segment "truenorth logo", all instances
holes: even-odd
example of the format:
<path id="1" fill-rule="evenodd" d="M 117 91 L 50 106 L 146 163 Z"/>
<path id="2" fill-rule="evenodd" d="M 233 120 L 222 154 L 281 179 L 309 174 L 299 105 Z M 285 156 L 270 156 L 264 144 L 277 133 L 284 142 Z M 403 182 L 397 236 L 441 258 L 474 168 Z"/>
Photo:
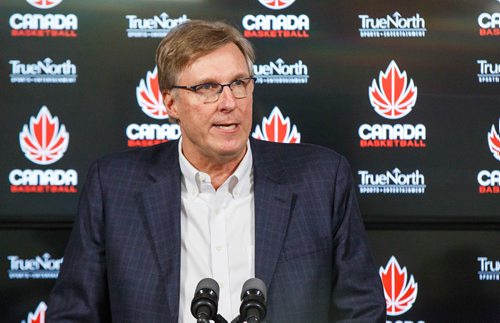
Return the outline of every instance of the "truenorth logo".
<path id="1" fill-rule="evenodd" d="M 264 117 L 262 121 L 262 125 L 257 125 L 254 132 L 253 131 L 252 137 L 256 139 L 274 142 L 289 143 L 300 143 L 301 135 L 298 131 L 296 125 L 292 125 L 289 116 L 285 118 L 278 107 L 276 105 L 272 111 L 269 117 L 270 118 Z"/>
<path id="2" fill-rule="evenodd" d="M 9 279 L 57 279 L 63 258 L 53 259 L 49 253 L 45 253 L 41 256 L 37 256 L 32 259 L 23 259 L 16 255 L 12 255 L 6 256 L 10 263 L 10 268 L 8 271 Z"/>
<path id="3" fill-rule="evenodd" d="M 308 67 L 300 60 L 293 64 L 285 64 L 284 59 L 279 58 L 274 62 L 269 62 L 269 64 L 253 65 L 253 69 L 256 79 L 256 83 L 261 84 L 307 84 L 309 76 L 308 73 Z"/>
<path id="4" fill-rule="evenodd" d="M 363 194 L 421 194 L 425 193 L 425 188 L 426 188 L 424 175 L 418 170 L 416 170 L 412 173 L 404 174 L 396 167 L 392 172 L 388 171 L 380 174 L 373 174 L 365 170 L 359 170 L 358 173 L 360 176 L 359 192 Z"/>
<path id="5" fill-rule="evenodd" d="M 490 280 L 500 281 L 500 261 L 496 260 L 497 261 L 490 260 L 489 261 L 487 257 L 478 257 L 477 260 L 478 261 L 480 265 L 480 269 L 478 273 L 479 280 L 483 280 L 492 281 Z"/>
<path id="6" fill-rule="evenodd" d="M 410 276 L 408 281 L 408 275 L 406 267 L 401 268 L 396 258 L 393 255 L 388 262 L 385 268 L 380 267 L 379 274 L 382 280 L 383 284 L 387 310 L 387 315 L 392 316 L 397 316 L 405 313 L 410 310 L 417 297 L 418 285 L 415 281 L 413 275 Z"/>
<path id="7" fill-rule="evenodd" d="M 415 16 L 407 18 L 402 17 L 400 13 L 396 12 L 394 14 L 379 18 L 372 18 L 368 15 L 362 14 L 358 16 L 361 21 L 361 27 L 359 30 L 361 38 L 398 38 L 421 37 L 425 37 L 427 29 L 425 27 L 425 20 L 417 13 Z"/>
<path id="8" fill-rule="evenodd" d="M 179 17 L 175 18 L 171 18 L 167 13 L 163 12 L 158 16 L 154 16 L 151 18 L 139 18 L 135 15 L 126 15 L 125 17 L 128 21 L 128 25 L 127 34 L 129 38 L 161 38 L 165 37 L 168 32 L 173 28 L 189 20 L 185 14 Z"/>
<path id="9" fill-rule="evenodd" d="M 77 76 L 77 69 L 75 64 L 74 64 L 68 59 L 64 62 L 59 64 L 54 63 L 52 59 L 48 57 L 41 61 L 31 64 L 27 64 L 23 63 L 19 60 L 10 60 L 9 62 L 13 68 L 10 77 L 11 83 L 75 83 Z"/>
<path id="10" fill-rule="evenodd" d="M 478 65 L 479 63 L 480 70 L 478 74 L 477 73 L 479 83 L 500 83 L 500 64 L 496 63 L 490 63 L 486 60 L 477 60 Z"/>

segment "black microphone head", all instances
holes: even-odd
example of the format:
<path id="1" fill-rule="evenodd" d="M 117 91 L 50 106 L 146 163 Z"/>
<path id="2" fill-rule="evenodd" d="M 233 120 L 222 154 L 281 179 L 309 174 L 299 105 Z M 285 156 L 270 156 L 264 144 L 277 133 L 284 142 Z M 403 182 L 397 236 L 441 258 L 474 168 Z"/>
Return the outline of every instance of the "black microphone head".
<path id="1" fill-rule="evenodd" d="M 264 282 L 257 278 L 251 278 L 246 281 L 242 287 L 240 313 L 240 319 L 247 322 L 261 322 L 265 319 L 267 310 L 266 300 L 267 298 L 267 289 Z"/>
<path id="2" fill-rule="evenodd" d="M 218 284 L 214 279 L 210 278 L 205 278 L 201 280 L 200 281 L 197 285 L 195 290 L 195 294 L 199 292 L 202 289 L 209 289 L 213 291 L 214 291 L 217 296 L 218 297 L 220 289 Z"/>
<path id="3" fill-rule="evenodd" d="M 257 278 L 250 278 L 243 284 L 241 296 L 242 301 L 246 293 L 251 290 L 256 290 L 261 292 L 265 300 L 266 298 L 267 300 L 267 289 L 265 284 L 261 279 Z"/>
<path id="4" fill-rule="evenodd" d="M 214 280 L 210 278 L 205 278 L 200 281 L 197 285 L 191 305 L 191 312 L 193 316 L 197 319 L 211 320 L 215 320 L 217 316 L 218 304 L 219 291 L 219 287 L 218 283 Z"/>

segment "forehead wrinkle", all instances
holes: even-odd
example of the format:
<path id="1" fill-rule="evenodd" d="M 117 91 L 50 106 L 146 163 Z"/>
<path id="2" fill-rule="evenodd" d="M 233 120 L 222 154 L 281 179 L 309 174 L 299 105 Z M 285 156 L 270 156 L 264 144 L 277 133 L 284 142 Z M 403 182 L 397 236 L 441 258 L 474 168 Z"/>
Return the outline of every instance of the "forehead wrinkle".
<path id="1" fill-rule="evenodd" d="M 248 65 L 245 56 L 237 46 L 233 43 L 228 43 L 208 53 L 194 57 L 189 61 L 179 74 L 178 82 L 188 83 L 191 85 L 206 83 L 226 83 L 231 82 L 239 78 L 251 76 L 251 74 L 248 70 Z M 228 65 L 222 65 L 228 62 L 217 61 L 217 56 L 212 59 L 205 60 L 203 59 L 212 54 L 225 47 L 234 52 L 238 53 L 231 58 L 231 63 Z M 188 76 L 194 81 L 186 81 L 186 76 Z M 221 77 L 227 70 L 229 74 Z M 196 64 L 198 63 L 202 64 L 201 68 Z M 227 68 L 221 68 L 221 66 L 225 66 Z M 213 75 L 207 74 L 203 73 L 211 73 Z M 192 70 L 196 67 L 196 71 Z M 205 72 L 205 70 L 211 71 L 209 72 Z"/>
<path id="2" fill-rule="evenodd" d="M 248 73 L 238 73 L 233 77 L 226 81 L 219 82 L 221 81 L 214 79 L 216 78 L 209 77 L 201 79 L 197 82 L 196 83 L 195 85 L 198 85 L 207 83 L 226 84 L 231 83 L 237 80 L 248 77 L 250 76 L 245 75 Z"/>
<path id="3" fill-rule="evenodd" d="M 188 86 L 204 84 L 205 83 L 215 83 L 226 84 L 242 78 L 251 77 L 249 76 L 247 71 L 243 72 L 240 72 L 234 73 L 234 76 L 232 76 L 227 79 L 219 79 L 218 76 L 209 76 L 198 78 L 188 84 Z M 179 82 L 186 74 L 187 70 L 183 70 L 179 76 Z"/>

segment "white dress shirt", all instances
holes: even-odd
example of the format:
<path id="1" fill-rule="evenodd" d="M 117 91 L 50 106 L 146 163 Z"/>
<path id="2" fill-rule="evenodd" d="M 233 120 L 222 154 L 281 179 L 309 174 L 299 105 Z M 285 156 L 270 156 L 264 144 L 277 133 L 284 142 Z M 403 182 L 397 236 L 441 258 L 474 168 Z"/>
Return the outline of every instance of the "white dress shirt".
<path id="1" fill-rule="evenodd" d="M 218 282 L 220 288 L 218 312 L 230 323 L 239 313 L 241 288 L 244 282 L 255 275 L 254 238 L 255 234 L 254 215 L 254 201 L 252 155 L 249 142 L 247 142 L 247 152 L 234 173 L 216 190 L 212 186 L 210 176 L 194 168 L 182 153 L 180 140 L 179 145 L 179 158 L 182 175 L 181 186 L 181 254 L 179 323 L 197 322 L 189 310 L 196 286 L 202 278 L 212 278 Z"/>

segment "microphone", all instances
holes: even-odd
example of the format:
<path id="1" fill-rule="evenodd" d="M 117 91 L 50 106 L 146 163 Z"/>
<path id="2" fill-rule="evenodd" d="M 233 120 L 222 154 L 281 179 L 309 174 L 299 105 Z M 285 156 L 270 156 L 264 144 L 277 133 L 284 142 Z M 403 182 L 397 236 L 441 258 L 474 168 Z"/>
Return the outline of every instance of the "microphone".
<path id="1" fill-rule="evenodd" d="M 209 320 L 217 320 L 218 303 L 219 291 L 219 286 L 217 282 L 213 279 L 209 278 L 203 278 L 198 284 L 195 290 L 194 298 L 191 303 L 191 311 L 192 315 L 196 318 L 198 323 L 208 323 Z"/>
<path id="2" fill-rule="evenodd" d="M 261 322 L 265 319 L 267 310 L 266 300 L 267 296 L 267 289 L 264 282 L 257 278 L 249 278 L 244 284 L 242 288 L 241 299 L 242 302 L 240 308 L 240 322 L 257 323 Z"/>

